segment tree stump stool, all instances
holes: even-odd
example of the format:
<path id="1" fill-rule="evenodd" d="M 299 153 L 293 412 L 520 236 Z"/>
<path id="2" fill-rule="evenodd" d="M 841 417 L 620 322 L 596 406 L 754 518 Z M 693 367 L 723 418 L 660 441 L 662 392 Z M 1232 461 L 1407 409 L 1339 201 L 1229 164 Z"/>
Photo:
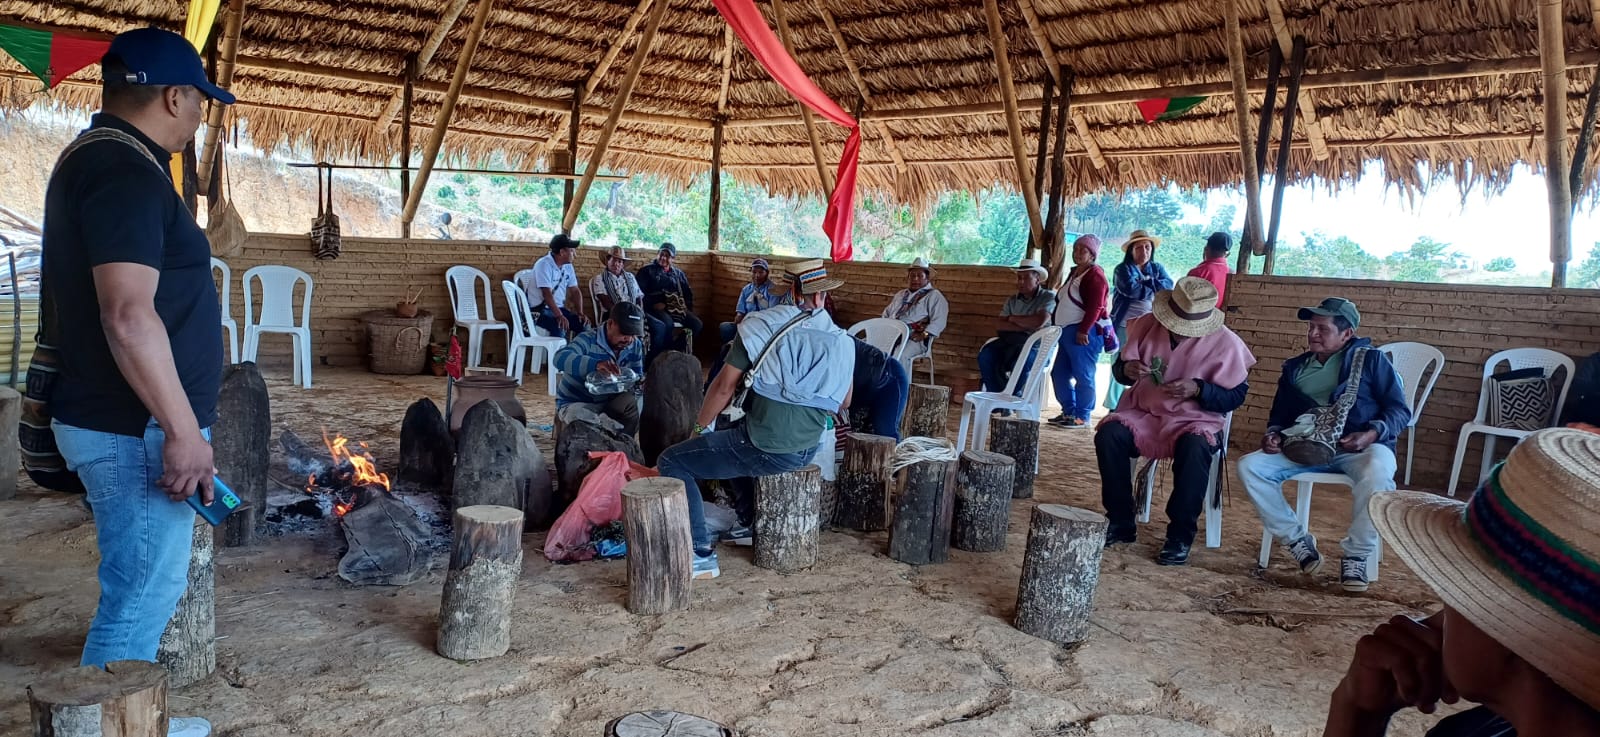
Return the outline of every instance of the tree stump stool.
<path id="1" fill-rule="evenodd" d="M 627 609 L 634 614 L 658 615 L 690 608 L 693 553 L 686 490 L 681 480 L 666 477 L 654 477 L 630 481 L 622 490 L 623 519 L 627 546 Z"/>
<path id="2" fill-rule="evenodd" d="M 676 711 L 654 710 L 630 713 L 608 723 L 605 729 L 605 737 L 736 737 L 736 733 L 731 729 L 705 718 Z"/>
<path id="3" fill-rule="evenodd" d="M 1107 519 L 1101 514 L 1062 505 L 1044 504 L 1033 509 L 1020 583 L 1014 626 L 1022 632 L 1059 644 L 1073 644 L 1087 639 L 1093 600 L 1099 576 Z"/>
<path id="4" fill-rule="evenodd" d="M 954 504 L 957 461 L 923 460 L 900 471 L 900 494 L 891 529 L 889 552 L 891 558 L 904 563 L 919 565 L 945 562 L 948 558 Z"/>
<path id="5" fill-rule="evenodd" d="M 669 447 L 692 437 L 696 416 L 703 402 L 703 376 L 699 360 L 691 354 L 673 351 L 661 354 L 652 362 L 648 370 L 639 425 L 639 444 L 647 466 L 655 466 L 660 453 Z"/>
<path id="6" fill-rule="evenodd" d="M 504 506 L 480 505 L 459 508 L 454 512 L 451 560 L 443 591 L 436 649 L 443 656 L 460 661 L 487 659 L 505 654 L 509 648 L 515 585 L 522 568 L 521 538 L 524 516 L 521 510 Z"/>
<path id="7" fill-rule="evenodd" d="M 902 420 L 901 437 L 930 437 L 940 439 L 948 439 L 948 416 L 950 404 L 951 391 L 949 387 L 921 384 L 913 384 L 909 387 L 905 413 Z"/>
<path id="8" fill-rule="evenodd" d="M 32 733 L 35 737 L 166 737 L 168 725 L 166 702 L 168 687 L 167 673 L 158 664 L 139 661 L 121 661 L 108 664 L 104 670 L 86 666 L 47 675 L 26 688 L 31 711 Z"/>
<path id="9" fill-rule="evenodd" d="M 397 480 L 433 488 L 446 487 L 453 479 L 456 443 L 451 435 L 443 414 L 431 399 L 424 397 L 411 404 L 405 413 L 400 432 L 400 466 Z"/>
<path id="10" fill-rule="evenodd" d="M 271 434 L 270 401 L 266 385 L 255 363 L 247 362 L 225 367 L 217 405 L 217 420 L 212 428 L 211 444 L 218 474 L 239 496 L 243 504 L 229 516 L 222 527 L 222 544 L 228 547 L 250 546 L 257 543 L 265 525 Z M 174 687 L 183 686 L 174 675 Z"/>
<path id="11" fill-rule="evenodd" d="M 832 522 L 841 527 L 865 531 L 887 530 L 890 508 L 890 496 L 893 480 L 890 468 L 896 444 L 892 438 L 862 433 L 851 433 L 846 436 L 844 460 L 835 487 L 838 495 Z"/>
<path id="12" fill-rule="evenodd" d="M 190 561 L 187 577 L 187 587 L 177 604 L 175 612 L 160 640 L 156 661 L 168 671 L 170 688 L 179 688 L 203 679 L 215 670 L 215 607 L 214 544 L 215 532 L 209 523 L 197 515 L 194 526 Z"/>
<path id="13" fill-rule="evenodd" d="M 813 464 L 794 471 L 756 479 L 754 537 L 754 565 L 783 573 L 791 573 L 810 568 L 816 562 L 820 529 L 821 469 Z"/>
<path id="14" fill-rule="evenodd" d="M 953 527 L 953 545 L 958 549 L 973 552 L 992 552 L 1004 549 L 1008 530 L 1010 506 L 1013 492 L 1013 459 L 998 453 L 978 450 L 967 450 L 960 455 Z"/>
<path id="15" fill-rule="evenodd" d="M 19 425 L 21 418 L 22 397 L 20 393 L 8 387 L 0 387 L 0 501 L 15 498 L 21 466 L 21 454 L 19 434 Z"/>
<path id="16" fill-rule="evenodd" d="M 1012 499 L 1031 499 L 1034 494 L 1034 482 L 1037 472 L 1039 437 L 1039 423 L 1028 419 L 1012 417 L 992 419 L 990 429 L 990 450 L 1014 459 Z"/>

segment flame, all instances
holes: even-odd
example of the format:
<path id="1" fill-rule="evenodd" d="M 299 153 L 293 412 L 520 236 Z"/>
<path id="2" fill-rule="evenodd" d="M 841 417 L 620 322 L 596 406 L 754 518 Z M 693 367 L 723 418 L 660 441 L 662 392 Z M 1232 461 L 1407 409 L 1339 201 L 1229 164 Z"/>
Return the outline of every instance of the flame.
<path id="1" fill-rule="evenodd" d="M 352 453 L 349 449 L 349 440 L 340 434 L 330 441 L 324 429 L 323 438 L 336 467 L 348 461 L 354 472 L 352 480 L 355 485 L 381 485 L 386 491 L 390 490 L 390 481 L 386 474 L 379 473 L 365 443 L 358 443 L 359 453 Z"/>

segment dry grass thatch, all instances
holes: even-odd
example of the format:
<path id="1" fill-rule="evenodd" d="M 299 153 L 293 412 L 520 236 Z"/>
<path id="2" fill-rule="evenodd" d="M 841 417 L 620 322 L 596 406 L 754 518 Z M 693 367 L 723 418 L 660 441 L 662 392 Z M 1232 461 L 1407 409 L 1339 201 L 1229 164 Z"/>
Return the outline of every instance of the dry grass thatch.
<path id="1" fill-rule="evenodd" d="M 1290 165 L 1296 177 L 1320 176 L 1334 183 L 1362 174 L 1364 160 L 1380 160 L 1387 179 L 1407 187 L 1424 186 L 1417 162 L 1463 186 L 1502 183 L 1516 163 L 1540 164 L 1538 93 L 1536 7 L 1517 1 L 1281 0 L 1288 31 L 1308 37 L 1308 75 L 1475 61 L 1502 71 L 1478 76 L 1312 88 L 1307 91 L 1330 155 L 1322 161 L 1298 147 Z M 786 0 L 799 61 L 819 85 L 849 109 L 867 91 L 867 117 L 883 119 L 864 132 L 862 186 L 920 202 L 948 188 L 979 188 L 1016 179 L 1002 113 L 938 116 L 925 108 L 984 105 L 996 111 L 998 85 L 981 2 L 941 0 Z M 234 87 L 244 102 L 233 112 L 259 145 L 308 144 L 323 159 L 390 159 L 399 153 L 399 123 L 377 119 L 398 93 L 403 61 L 433 34 L 448 3 L 419 0 L 248 0 Z M 672 3 L 604 164 L 611 169 L 659 173 L 681 182 L 709 168 L 713 119 L 727 120 L 723 161 L 728 174 L 782 193 L 815 192 L 819 186 L 809 143 L 790 98 L 735 40 L 724 107 L 720 105 L 727 35 L 707 0 L 656 0 Z M 571 98 L 620 39 L 619 54 L 585 100 L 579 155 L 586 161 L 640 34 L 622 32 L 639 8 L 637 0 L 496 0 L 443 150 L 467 161 L 502 151 L 515 163 L 534 165 L 553 147 L 563 147 Z M 1030 5 L 1059 64 L 1074 71 L 1080 102 L 1122 91 L 1228 81 L 1221 5 L 1205 0 L 1000 0 L 1030 151 L 1035 145 L 1045 58 L 1021 6 Z M 1097 169 L 1078 135 L 1068 136 L 1068 171 L 1074 192 L 1169 182 L 1214 186 L 1239 180 L 1231 96 L 1217 94 L 1180 120 L 1145 126 L 1132 102 L 1077 105 L 1109 166 Z M 105 35 L 145 23 L 177 28 L 187 3 L 178 0 L 0 0 L 0 19 Z M 468 1 L 421 75 L 412 122 L 417 149 L 438 111 L 476 4 Z M 1566 0 L 1571 120 L 1579 121 L 1597 46 L 1588 2 Z M 1250 77 L 1264 78 L 1268 45 L 1277 42 L 1266 0 L 1241 0 Z M 8 60 L 0 63 L 0 108 L 37 102 L 40 85 Z M 52 95 L 63 106 L 92 107 L 97 96 L 92 68 Z M 845 132 L 822 124 L 823 155 L 837 157 Z M 848 64 L 823 14 L 833 19 L 851 58 Z M 1294 145 L 1306 144 L 1303 125 Z"/>

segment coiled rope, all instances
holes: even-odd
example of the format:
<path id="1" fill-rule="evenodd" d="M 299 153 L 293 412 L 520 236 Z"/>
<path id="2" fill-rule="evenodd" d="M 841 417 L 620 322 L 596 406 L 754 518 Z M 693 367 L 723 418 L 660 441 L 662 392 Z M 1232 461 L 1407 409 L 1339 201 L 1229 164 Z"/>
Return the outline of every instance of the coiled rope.
<path id="1" fill-rule="evenodd" d="M 898 444 L 895 449 L 890 469 L 892 473 L 897 473 L 901 470 L 917 463 L 925 461 L 956 461 L 958 456 L 955 446 L 948 440 L 925 437 L 909 437 Z"/>

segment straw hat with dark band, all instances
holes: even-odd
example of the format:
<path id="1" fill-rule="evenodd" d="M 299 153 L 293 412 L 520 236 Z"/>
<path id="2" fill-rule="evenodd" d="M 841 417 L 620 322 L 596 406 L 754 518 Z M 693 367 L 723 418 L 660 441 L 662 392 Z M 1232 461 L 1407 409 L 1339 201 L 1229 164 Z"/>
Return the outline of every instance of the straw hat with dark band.
<path id="1" fill-rule="evenodd" d="M 802 294 L 809 295 L 838 289 L 844 284 L 843 280 L 829 277 L 825 262 L 821 259 L 812 259 L 790 264 L 785 267 L 787 280 L 792 283 L 797 283 Z"/>
<path id="2" fill-rule="evenodd" d="M 1149 242 L 1153 248 L 1158 247 L 1161 242 L 1159 238 L 1149 235 L 1144 229 L 1139 229 L 1133 231 L 1127 240 L 1122 244 L 1121 248 L 1126 254 L 1133 244 L 1143 241 Z"/>
<path id="3" fill-rule="evenodd" d="M 1173 289 L 1159 292 L 1153 298 L 1152 311 L 1156 319 L 1173 334 L 1193 338 L 1203 337 L 1215 332 L 1223 326 L 1224 314 L 1216 308 L 1218 297 L 1216 287 L 1207 280 L 1197 277 L 1185 276 L 1177 281 Z"/>
<path id="4" fill-rule="evenodd" d="M 615 258 L 626 262 L 631 260 L 624 249 L 619 246 L 613 246 L 598 254 L 602 264 L 608 264 L 611 259 Z"/>
<path id="5" fill-rule="evenodd" d="M 1369 506 L 1377 528 L 1415 573 L 1436 591 L 1445 604 L 1588 705 L 1600 709 L 1600 434 L 1558 427 L 1533 433 L 1519 444 L 1466 504 L 1422 492 L 1396 492 L 1374 495 Z"/>

